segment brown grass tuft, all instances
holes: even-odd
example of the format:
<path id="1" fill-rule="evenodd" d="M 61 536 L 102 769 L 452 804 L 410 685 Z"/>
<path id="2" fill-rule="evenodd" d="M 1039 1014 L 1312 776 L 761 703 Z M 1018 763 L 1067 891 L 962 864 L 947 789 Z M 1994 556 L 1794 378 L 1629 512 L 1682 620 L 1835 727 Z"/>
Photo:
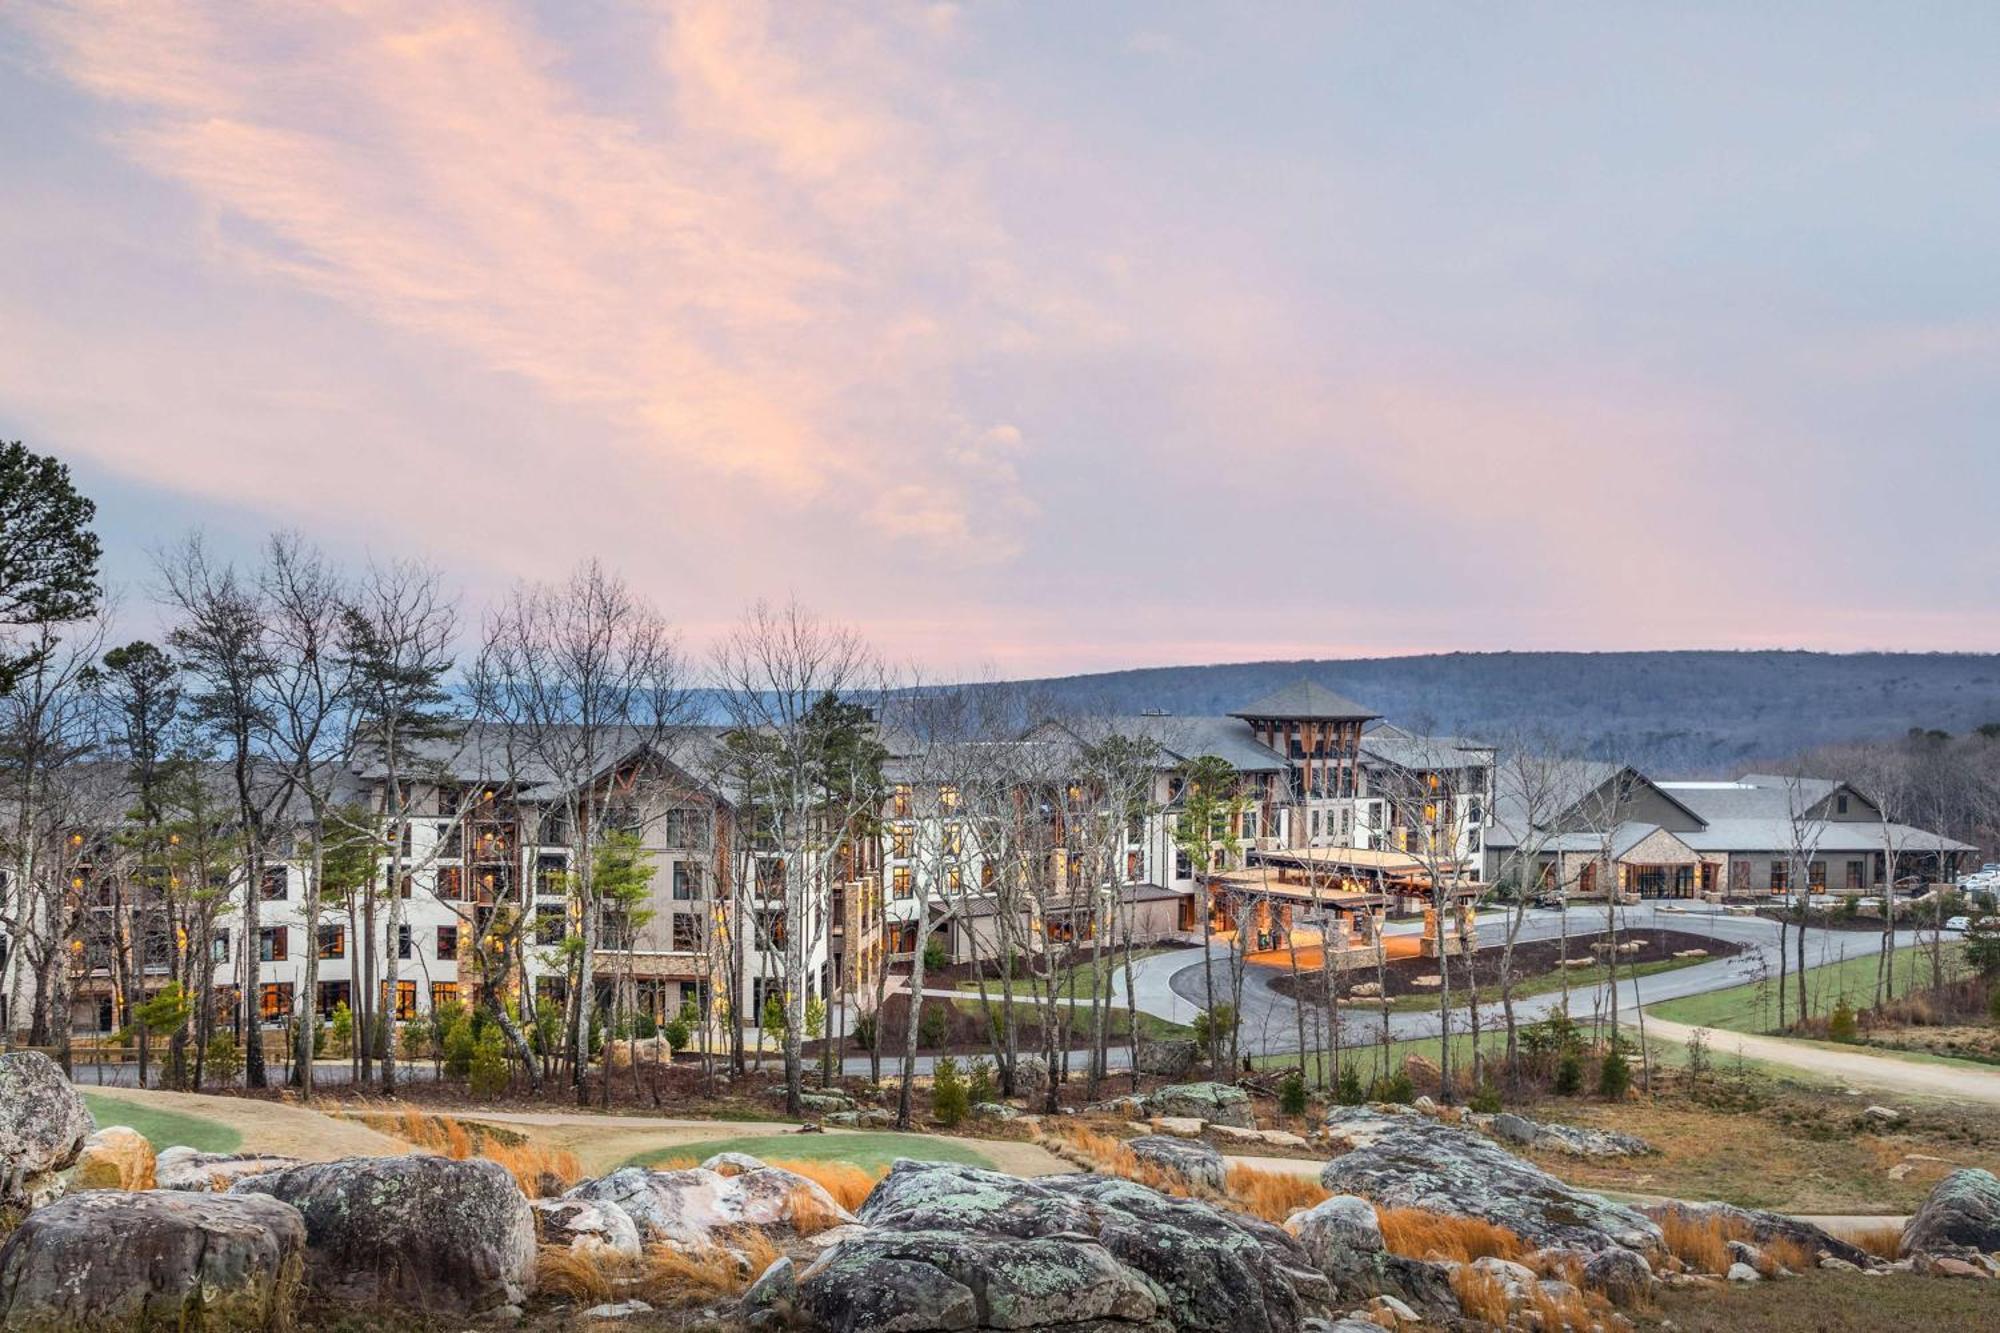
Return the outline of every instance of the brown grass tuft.
<path id="1" fill-rule="evenodd" d="M 1526 1305 L 1535 1317 L 1534 1326 L 1544 1330 L 1590 1330 L 1606 1327 L 1600 1318 L 1600 1309 L 1608 1311 L 1608 1306 L 1599 1298 L 1594 1309 L 1592 1301 L 1580 1292 L 1572 1292 L 1559 1297 L 1552 1295 L 1538 1284 L 1527 1294 Z"/>
<path id="2" fill-rule="evenodd" d="M 1436 1213 L 1417 1208 L 1385 1208 L 1378 1206 L 1376 1210 L 1387 1250 L 1402 1256 L 1420 1259 L 1438 1259 L 1469 1263 L 1479 1258 L 1491 1256 L 1518 1262 L 1528 1253 L 1528 1247 L 1515 1232 L 1480 1219 Z"/>
<path id="3" fill-rule="evenodd" d="M 1760 1256 L 1759 1270 L 1766 1278 L 1777 1276 L 1780 1268 L 1787 1269 L 1796 1274 L 1811 1270 L 1816 1262 L 1816 1255 L 1799 1242 L 1781 1237 L 1774 1237 L 1764 1242 L 1748 1242 L 1757 1246 Z"/>
<path id="4" fill-rule="evenodd" d="M 1888 1224 L 1868 1227 L 1845 1233 L 1843 1239 L 1877 1257 L 1893 1261 L 1899 1258 L 1904 1227 L 1894 1224 Z"/>
<path id="5" fill-rule="evenodd" d="M 738 1296 L 783 1253 L 774 1242 L 760 1231 L 752 1229 L 730 1235 L 723 1244 L 690 1249 L 656 1246 L 647 1253 L 644 1273 L 638 1285 L 640 1297 L 657 1306 L 682 1305 Z"/>
<path id="6" fill-rule="evenodd" d="M 537 1284 L 542 1292 L 560 1294 L 588 1307 L 613 1301 L 618 1279 L 629 1275 L 633 1267 L 632 1261 L 601 1247 L 589 1247 L 579 1250 L 564 1246 L 542 1246 L 539 1251 L 537 1263 Z"/>
<path id="7" fill-rule="evenodd" d="M 1227 1203 L 1234 1208 L 1273 1223 L 1282 1223 L 1299 1210 L 1312 1207 L 1330 1197 L 1331 1192 L 1311 1177 L 1268 1171 L 1241 1164 L 1230 1165 L 1227 1174 Z"/>
<path id="8" fill-rule="evenodd" d="M 507 1168 L 528 1198 L 542 1197 L 562 1192 L 583 1176 L 581 1164 L 572 1152 L 537 1144 L 525 1138 L 462 1122 L 451 1116 L 426 1115 L 413 1107 L 406 1107 L 394 1117 L 363 1117 L 411 1145 L 460 1161 L 482 1156 Z"/>
<path id="9" fill-rule="evenodd" d="M 887 1172 L 886 1166 L 871 1171 L 850 1163 L 830 1161 L 798 1161 L 772 1160 L 767 1165 L 793 1172 L 820 1185 L 843 1208 L 850 1212 L 857 1210 Z"/>
<path id="10" fill-rule="evenodd" d="M 1727 1241 L 1731 1238 L 1719 1217 L 1696 1218 L 1677 1211 L 1668 1211 L 1659 1220 L 1667 1250 L 1695 1272 L 1712 1274 L 1725 1272 L 1729 1264 Z"/>
<path id="11" fill-rule="evenodd" d="M 1467 1265 L 1462 1265 L 1451 1272 L 1450 1282 L 1463 1314 L 1470 1319 L 1503 1328 L 1508 1324 L 1511 1306 L 1505 1285 L 1496 1277 Z"/>

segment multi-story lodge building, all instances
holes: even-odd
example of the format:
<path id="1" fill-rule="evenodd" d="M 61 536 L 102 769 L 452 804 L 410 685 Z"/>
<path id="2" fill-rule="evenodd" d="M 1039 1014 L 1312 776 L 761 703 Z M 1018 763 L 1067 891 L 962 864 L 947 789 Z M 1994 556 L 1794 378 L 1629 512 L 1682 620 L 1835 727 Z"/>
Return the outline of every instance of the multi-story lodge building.
<path id="1" fill-rule="evenodd" d="M 783 868 L 775 850 L 746 843 L 715 727 L 644 740 L 607 736 L 590 771 L 564 777 L 529 759 L 503 729 L 487 726 L 430 745 L 402 769 L 405 838 L 379 857 L 376 885 L 399 881 L 399 923 L 391 936 L 386 892 L 328 895 L 316 923 L 306 916 L 308 827 L 266 859 L 257 886 L 257 937 L 246 938 L 240 882 L 215 920 L 207 966 L 224 1000 L 241 994 L 257 961 L 256 1010 L 272 1024 L 292 1015 L 312 952 L 320 1015 L 372 986 L 382 1009 L 410 1019 L 450 1000 L 472 1001 L 484 975 L 474 951 L 499 911 L 516 914 L 522 944 L 514 999 L 560 998 L 566 976 L 560 946 L 577 925 L 568 880 L 576 853 L 571 820 L 586 807 L 597 824 L 637 835 L 649 881 L 640 903 L 601 922 L 597 987 L 620 987 L 620 1006 L 664 1017 L 691 1003 L 706 1014 L 722 996 L 738 1022 L 753 1023 L 784 972 L 778 952 L 789 929 L 805 930 L 805 984 L 812 992 L 866 1009 L 885 965 L 913 951 L 921 913 L 957 904 L 940 938 L 954 960 L 991 956 L 997 901 L 979 837 L 969 828 L 957 786 L 886 728 L 888 799 L 797 922 L 784 921 Z M 1267 907 L 1250 927 L 1264 937 L 1290 929 L 1295 906 L 1338 907 L 1351 918 L 1449 876 L 1468 887 L 1478 881 L 1493 794 L 1494 754 L 1488 746 L 1412 733 L 1317 685 L 1301 681 L 1224 717 L 1141 716 L 1093 719 L 1090 728 L 1151 747 L 1146 797 L 1101 885 L 1081 886 L 1073 913 L 1046 904 L 1013 933 L 1041 948 L 1092 928 L 1090 888 L 1109 888 L 1121 906 L 1115 917 L 1141 942 L 1196 936 L 1205 911 L 1216 929 L 1234 929 L 1242 899 L 1220 875 L 1254 871 Z M 108 924 L 118 864 L 108 829 L 102 858 L 81 857 L 75 873 L 86 924 L 70 977 L 73 1029 L 88 1032 L 117 1027 L 127 1007 L 165 982 L 164 937 L 147 927 L 143 894 L 122 946 Z M 1232 767 L 1243 799 L 1204 876 L 1176 837 L 1185 764 L 1214 755 Z M 366 761 L 332 775 L 332 805 L 381 814 L 389 784 L 380 762 Z M 0 951 L 0 1026 L 25 1027 L 30 981 L 18 950 Z M 1006 746 L 1044 747 L 1042 772 L 1059 772 L 1080 741 L 1074 728 L 1045 726 Z M 391 955 L 398 973 L 392 994 L 385 984 Z"/>

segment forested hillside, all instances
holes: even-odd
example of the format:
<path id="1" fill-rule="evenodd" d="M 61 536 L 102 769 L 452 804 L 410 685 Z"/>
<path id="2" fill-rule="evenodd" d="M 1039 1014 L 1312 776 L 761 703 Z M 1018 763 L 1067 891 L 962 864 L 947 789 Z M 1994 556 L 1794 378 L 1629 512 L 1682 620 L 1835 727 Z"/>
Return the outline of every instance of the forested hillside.
<path id="1" fill-rule="evenodd" d="M 1022 683 L 1057 706 L 1126 712 L 1159 709 L 1181 714 L 1226 713 L 1291 680 L 1304 677 L 1345 694 L 1398 722 L 1496 740 L 1540 726 L 1588 753 L 1682 773 L 1718 773 L 1829 743 L 1894 736 L 1914 726 L 1960 732 L 2000 720 L 2000 655 L 1691 651 L 1611 653 L 1465 653 L 1376 659 L 1291 661 L 1152 668 Z"/>

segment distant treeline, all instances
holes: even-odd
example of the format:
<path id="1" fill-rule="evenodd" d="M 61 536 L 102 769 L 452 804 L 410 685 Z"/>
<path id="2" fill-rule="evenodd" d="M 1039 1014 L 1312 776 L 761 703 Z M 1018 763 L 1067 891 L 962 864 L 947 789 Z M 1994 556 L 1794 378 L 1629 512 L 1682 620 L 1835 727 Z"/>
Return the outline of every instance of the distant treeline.
<path id="1" fill-rule="evenodd" d="M 1344 694 L 1399 723 L 1492 741 L 1540 728 L 1585 753 L 1684 775 L 1722 774 L 1830 744 L 1897 736 L 1914 727 L 1960 733 L 2000 721 L 2000 654 L 1894 653 L 1838 654 L 1796 651 L 1657 651 L 1609 653 L 1547 652 L 1460 653 L 1374 659 L 1285 661 L 1151 668 L 1020 682 L 1024 692 L 1060 708 L 1135 713 L 1154 708 L 1183 715 L 1228 713 L 1301 676 Z"/>

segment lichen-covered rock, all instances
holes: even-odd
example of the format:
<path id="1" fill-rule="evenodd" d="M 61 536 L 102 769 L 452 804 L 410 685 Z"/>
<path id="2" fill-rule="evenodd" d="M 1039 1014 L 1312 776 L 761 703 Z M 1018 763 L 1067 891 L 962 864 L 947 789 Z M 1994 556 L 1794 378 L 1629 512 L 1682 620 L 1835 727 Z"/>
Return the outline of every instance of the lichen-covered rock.
<path id="1" fill-rule="evenodd" d="M 1017 1108 L 1010 1104 L 998 1102 L 980 1102 L 972 1107 L 970 1113 L 975 1119 L 1003 1120 L 1016 1120 L 1024 1114 Z"/>
<path id="2" fill-rule="evenodd" d="M 1137 1062 L 1138 1071 L 1143 1074 L 1172 1078 L 1184 1078 L 1200 1064 L 1201 1052 L 1197 1042 L 1187 1039 L 1168 1039 L 1146 1042 L 1141 1046 Z"/>
<path id="3" fill-rule="evenodd" d="M 1638 1300 L 1653 1287 L 1655 1280 L 1649 1262 L 1642 1256 L 1621 1246 L 1598 1251 L 1584 1266 L 1581 1276 L 1584 1285 L 1602 1293 L 1616 1303 L 1631 1304 Z"/>
<path id="4" fill-rule="evenodd" d="M 1256 1126 L 1248 1093 L 1234 1086 L 1210 1081 L 1165 1086 L 1146 1095 L 1144 1103 L 1148 1113 L 1153 1116 L 1196 1118 L 1207 1122 L 1251 1128 Z"/>
<path id="5" fill-rule="evenodd" d="M 97 1130 L 88 1136 L 77 1162 L 70 1172 L 69 1188 L 73 1190 L 111 1189 L 136 1191 L 155 1189 L 155 1154 L 149 1141 L 129 1126 L 109 1126 Z"/>
<path id="6" fill-rule="evenodd" d="M 1596 1159 L 1642 1155 L 1653 1152 L 1651 1145 L 1638 1137 L 1610 1131 L 1553 1123 L 1538 1123 L 1517 1114 L 1503 1112 L 1492 1117 L 1488 1127 L 1493 1136 L 1511 1144 L 1559 1152 L 1582 1158 Z"/>
<path id="7" fill-rule="evenodd" d="M 632 1218 L 615 1204 L 590 1200 L 560 1198 L 530 1200 L 540 1244 L 560 1246 L 583 1252 L 600 1251 L 636 1258 L 642 1251 L 639 1232 Z"/>
<path id="8" fill-rule="evenodd" d="M 157 1188 L 183 1191 L 216 1192 L 226 1190 L 239 1180 L 268 1172 L 302 1164 L 298 1158 L 260 1154 L 218 1154 L 201 1152 L 185 1146 L 172 1146 L 160 1151 L 154 1161 Z"/>
<path id="9" fill-rule="evenodd" d="M 1143 1329 L 1151 1333 L 1298 1333 L 1310 1318 L 1325 1317 L 1333 1292 L 1296 1240 L 1280 1229 L 1195 1200 L 1172 1197 L 1122 1179 L 1081 1174 L 1022 1179 L 957 1165 L 899 1161 L 859 1211 L 867 1231 L 828 1250 L 798 1278 L 797 1309 L 807 1327 L 839 1333 L 919 1333 L 966 1329 Z"/>
<path id="10" fill-rule="evenodd" d="M 1900 1253 L 1904 1258 L 1927 1253 L 1947 1253 L 1958 1246 L 1986 1253 L 2000 1250 L 2000 1178 L 1983 1169 L 1960 1169 L 1941 1180 L 1911 1218 L 1903 1234 Z"/>
<path id="11" fill-rule="evenodd" d="M 315 1292 L 337 1302 L 366 1305 L 400 1305 L 440 1312 L 473 1313 L 520 1302 L 534 1286 L 536 1229 L 529 1203 L 505 1168 L 487 1159 L 459 1160 L 423 1155 L 354 1158 L 285 1168 L 241 1180 L 231 1187 L 230 1196 L 269 1195 L 298 1208 L 306 1225 L 308 1278 Z"/>
<path id="12" fill-rule="evenodd" d="M 754 1156 L 736 1152 L 723 1152 L 711 1156 L 700 1164 L 700 1168 L 724 1176 L 734 1176 L 749 1171 L 765 1170 L 767 1164 Z"/>
<path id="13" fill-rule="evenodd" d="M 855 1221 L 819 1184 L 795 1173 L 758 1163 L 756 1167 L 727 1175 L 703 1167 L 668 1172 L 630 1166 L 573 1187 L 562 1198 L 609 1204 L 623 1210 L 635 1222 L 642 1240 L 695 1248 L 718 1242 L 718 1232 L 751 1225 L 771 1232 L 810 1231 Z"/>
<path id="14" fill-rule="evenodd" d="M 797 1284 L 797 1269 L 791 1258 L 782 1256 L 770 1264 L 745 1292 L 738 1308 L 746 1323 L 753 1329 L 775 1326 L 789 1314 L 796 1296 Z"/>
<path id="15" fill-rule="evenodd" d="M 1701 1224 L 1718 1222 L 1725 1234 L 1744 1236 L 1759 1244 L 1781 1239 L 1799 1245 L 1810 1256 L 1828 1255 L 1864 1269 L 1878 1266 L 1873 1255 L 1813 1224 L 1788 1215 L 1716 1202 L 1671 1201 L 1643 1206 L 1639 1211 L 1659 1223 L 1675 1218 Z"/>
<path id="16" fill-rule="evenodd" d="M 1125 1145 L 1140 1161 L 1173 1173 L 1193 1186 L 1218 1192 L 1226 1188 L 1227 1166 L 1218 1150 L 1202 1142 L 1161 1135 L 1149 1135 L 1129 1140 Z"/>
<path id="17" fill-rule="evenodd" d="M 0 1054 L 0 1209 L 33 1209 L 61 1196 L 65 1184 L 60 1174 L 75 1163 L 94 1124 L 90 1112 L 59 1066 L 38 1050 Z"/>
<path id="18" fill-rule="evenodd" d="M 1438 1213 L 1479 1218 L 1510 1229 L 1534 1247 L 1563 1246 L 1593 1252 L 1615 1245 L 1647 1254 L 1658 1250 L 1662 1240 L 1659 1226 L 1637 1211 L 1567 1184 L 1478 1134 L 1412 1113 L 1391 1115 L 1366 1107 L 1336 1107 L 1327 1115 L 1328 1136 L 1339 1143 L 1349 1127 L 1365 1128 L 1366 1145 L 1345 1152 L 1322 1168 L 1321 1184 L 1336 1193 L 1356 1194 L 1387 1206 L 1419 1208 Z"/>
<path id="19" fill-rule="evenodd" d="M 85 1191 L 31 1213 L 0 1251 L 0 1326 L 10 1330 L 130 1330 L 199 1328 L 210 1331 L 288 1327 L 298 1298 L 306 1236 L 300 1213 L 277 1200 L 153 1191 Z"/>

